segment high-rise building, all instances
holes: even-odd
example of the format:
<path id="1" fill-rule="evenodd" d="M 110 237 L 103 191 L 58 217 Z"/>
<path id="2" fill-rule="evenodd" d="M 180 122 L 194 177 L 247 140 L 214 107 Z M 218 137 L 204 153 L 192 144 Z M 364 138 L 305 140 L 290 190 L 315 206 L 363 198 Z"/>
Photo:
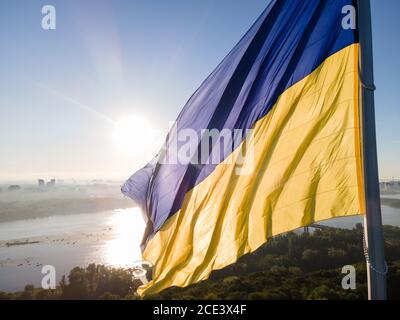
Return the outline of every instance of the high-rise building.
<path id="1" fill-rule="evenodd" d="M 54 187 L 56 183 L 56 180 L 55 179 L 51 179 L 51 180 L 47 182 L 46 186 L 49 187 Z"/>

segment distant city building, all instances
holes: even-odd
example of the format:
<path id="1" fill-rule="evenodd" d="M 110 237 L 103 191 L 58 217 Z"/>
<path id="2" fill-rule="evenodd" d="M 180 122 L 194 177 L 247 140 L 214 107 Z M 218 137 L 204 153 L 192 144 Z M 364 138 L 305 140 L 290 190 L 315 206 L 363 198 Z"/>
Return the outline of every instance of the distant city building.
<path id="1" fill-rule="evenodd" d="M 49 187 L 54 187 L 56 183 L 56 180 L 55 179 L 51 179 L 51 180 L 47 182 L 46 186 Z"/>
<path id="2" fill-rule="evenodd" d="M 52 179 L 46 182 L 44 179 L 38 179 L 38 186 L 39 188 L 50 187 L 54 187 L 56 184 L 56 179 Z"/>
<path id="3" fill-rule="evenodd" d="M 21 189 L 21 186 L 17 185 L 11 185 L 8 187 L 8 191 L 17 191 Z"/>
<path id="4" fill-rule="evenodd" d="M 387 192 L 391 193 L 396 192 L 394 193 L 400 192 L 400 181 L 390 180 L 386 181 L 381 181 L 380 184 L 380 188 L 381 192 Z"/>

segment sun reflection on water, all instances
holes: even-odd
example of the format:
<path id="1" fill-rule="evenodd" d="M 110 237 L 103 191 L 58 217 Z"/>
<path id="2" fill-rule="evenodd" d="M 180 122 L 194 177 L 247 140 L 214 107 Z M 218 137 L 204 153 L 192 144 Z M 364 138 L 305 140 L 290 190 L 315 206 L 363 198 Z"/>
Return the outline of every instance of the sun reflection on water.
<path id="1" fill-rule="evenodd" d="M 113 229 L 113 237 L 107 241 L 105 248 L 105 255 L 106 264 L 118 267 L 130 267 L 136 261 L 141 260 L 141 254 L 140 245 L 145 227 L 145 225 L 139 208 L 129 208 L 131 209 L 116 210 L 114 214 L 109 219 L 108 226 Z"/>

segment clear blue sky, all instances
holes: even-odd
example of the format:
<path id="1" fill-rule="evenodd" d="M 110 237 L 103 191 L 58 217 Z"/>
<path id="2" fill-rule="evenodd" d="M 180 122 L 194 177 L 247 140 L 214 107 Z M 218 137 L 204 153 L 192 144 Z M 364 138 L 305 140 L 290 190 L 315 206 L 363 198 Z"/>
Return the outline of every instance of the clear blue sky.
<path id="1" fill-rule="evenodd" d="M 147 119 L 151 127 L 166 129 L 169 123 L 174 120 L 186 101 L 205 78 L 237 42 L 267 5 L 268 0 L 163 0 L 53 0 L 47 1 L 1 0 L 0 5 L 1 14 L 0 27 L 0 91 L 0 180 L 5 180 L 56 176 L 61 178 L 112 177 L 125 178 L 150 159 L 138 150 L 131 154 L 117 147 L 116 123 L 133 116 Z M 382 177 L 400 177 L 400 109 L 397 102 L 398 87 L 400 40 L 397 31 L 400 26 L 400 0 L 372 0 L 377 93 L 376 98 L 380 171 Z M 57 30 L 45 31 L 41 28 L 41 7 L 46 4 L 53 4 L 57 11 Z"/>

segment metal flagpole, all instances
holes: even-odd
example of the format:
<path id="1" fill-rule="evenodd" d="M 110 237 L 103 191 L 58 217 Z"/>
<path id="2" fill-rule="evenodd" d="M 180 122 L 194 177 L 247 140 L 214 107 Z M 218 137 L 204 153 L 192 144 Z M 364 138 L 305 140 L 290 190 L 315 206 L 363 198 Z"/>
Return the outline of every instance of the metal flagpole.
<path id="1" fill-rule="evenodd" d="M 374 94 L 373 54 L 372 39 L 371 14 L 370 0 L 358 0 L 359 18 L 359 36 L 361 51 L 360 56 L 361 60 L 360 65 L 360 69 L 362 113 L 363 156 L 365 200 L 366 211 L 364 220 L 365 234 L 364 244 L 367 263 L 368 285 L 368 296 L 370 300 L 386 300 L 386 281 L 387 265 L 385 261 L 380 197 L 377 154 L 376 139 L 375 117 Z"/>

